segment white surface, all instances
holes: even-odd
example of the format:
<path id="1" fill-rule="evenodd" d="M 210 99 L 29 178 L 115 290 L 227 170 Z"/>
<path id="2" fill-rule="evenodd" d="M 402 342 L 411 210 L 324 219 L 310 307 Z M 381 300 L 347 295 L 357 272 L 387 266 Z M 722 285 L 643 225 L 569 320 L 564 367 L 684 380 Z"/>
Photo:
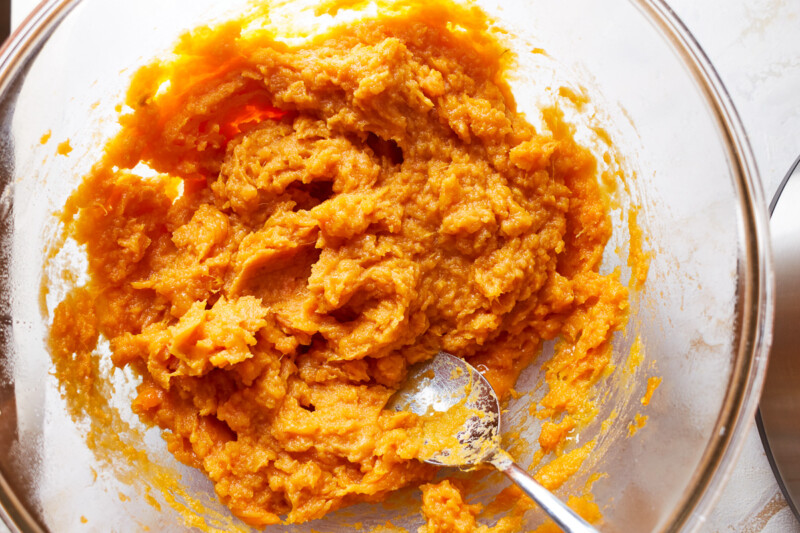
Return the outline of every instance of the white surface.
<path id="1" fill-rule="evenodd" d="M 796 0 L 670 0 L 670 4 L 692 32 L 719 72 L 742 118 L 757 159 L 767 198 L 771 198 L 785 173 L 800 150 L 800 3 Z M 800 526 L 782 498 L 765 456 L 755 426 L 752 426 L 744 449 L 725 491 L 703 530 L 708 532 L 779 533 L 800 533 Z M 12 26 L 18 25 L 36 4 L 36 0 L 12 0 Z M 0 533 L 6 532 L 0 523 Z"/>

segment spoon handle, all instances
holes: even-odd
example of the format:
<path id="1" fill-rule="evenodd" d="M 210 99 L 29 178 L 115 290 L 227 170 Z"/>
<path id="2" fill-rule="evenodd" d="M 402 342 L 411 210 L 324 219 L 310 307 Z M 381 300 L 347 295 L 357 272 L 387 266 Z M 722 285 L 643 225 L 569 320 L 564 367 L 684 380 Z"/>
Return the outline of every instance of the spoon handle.
<path id="1" fill-rule="evenodd" d="M 500 470 L 542 508 L 565 533 L 599 533 L 596 529 L 578 515 L 563 502 L 537 482 L 531 475 L 511 461 L 505 461 L 500 464 L 494 465 Z"/>

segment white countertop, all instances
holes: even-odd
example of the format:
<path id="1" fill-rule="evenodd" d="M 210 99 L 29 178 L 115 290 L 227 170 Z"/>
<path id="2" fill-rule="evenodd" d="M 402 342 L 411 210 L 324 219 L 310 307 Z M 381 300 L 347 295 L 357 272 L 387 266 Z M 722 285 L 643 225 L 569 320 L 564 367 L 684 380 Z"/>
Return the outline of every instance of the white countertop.
<path id="1" fill-rule="evenodd" d="M 800 151 L 800 0 L 667 0 L 704 49 L 724 82 L 742 118 L 757 160 L 767 198 L 771 199 L 781 180 Z M 739 460 L 722 496 L 702 530 L 710 532 L 777 533 L 800 533 L 800 527 L 783 498 L 771 472 L 754 424 Z M 12 27 L 18 25 L 36 4 L 36 0 L 12 0 Z M 0 522 L 0 533 L 7 531 Z"/>

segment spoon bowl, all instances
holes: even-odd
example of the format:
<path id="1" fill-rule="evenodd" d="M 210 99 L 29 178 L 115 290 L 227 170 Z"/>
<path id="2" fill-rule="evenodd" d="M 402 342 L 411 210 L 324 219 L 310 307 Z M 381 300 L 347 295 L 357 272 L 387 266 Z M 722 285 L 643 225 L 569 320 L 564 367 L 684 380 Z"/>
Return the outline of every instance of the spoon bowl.
<path id="1" fill-rule="evenodd" d="M 499 448 L 500 442 L 499 432 L 501 412 L 498 399 L 489 383 L 483 375 L 463 360 L 445 352 L 440 352 L 436 357 L 412 367 L 403 387 L 393 396 L 387 408 L 396 411 L 408 411 L 423 417 L 426 442 L 420 459 L 429 463 L 442 466 L 463 467 L 491 461 Z M 440 434 L 443 429 L 456 429 L 456 433 L 449 435 Z"/>
<path id="2" fill-rule="evenodd" d="M 446 352 L 440 352 L 433 358 L 412 367 L 406 380 L 387 405 L 389 410 L 413 412 L 422 418 L 423 440 L 419 459 L 431 464 L 453 467 L 475 467 L 487 463 L 501 471 L 530 497 L 567 533 L 597 533 L 596 529 L 540 484 L 524 469 L 516 465 L 512 457 L 501 448 L 500 432 L 501 412 L 498 399 L 490 384 L 479 371 L 462 359 Z"/>

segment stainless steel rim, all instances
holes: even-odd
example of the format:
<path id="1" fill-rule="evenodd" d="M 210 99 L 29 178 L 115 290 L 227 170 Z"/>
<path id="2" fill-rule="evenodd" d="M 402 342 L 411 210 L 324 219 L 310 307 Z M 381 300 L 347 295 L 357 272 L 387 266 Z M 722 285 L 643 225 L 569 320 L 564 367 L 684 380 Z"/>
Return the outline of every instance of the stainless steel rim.
<path id="1" fill-rule="evenodd" d="M 740 276 L 738 314 L 741 318 L 737 341 L 737 358 L 722 411 L 687 493 L 670 517 L 665 531 L 693 530 L 698 527 L 715 502 L 741 450 L 748 429 L 753 421 L 764 380 L 773 318 L 773 282 L 766 205 L 756 164 L 745 130 L 727 91 L 704 51 L 683 23 L 664 0 L 631 0 L 646 16 L 670 43 L 675 51 L 691 69 L 691 73 L 714 112 L 727 139 L 744 221 L 740 231 L 744 237 L 745 247 L 740 258 Z M 82 0 L 45 0 L 31 13 L 0 49 L 0 95 L 21 74 L 29 59 L 28 55 L 42 45 L 62 20 Z M 37 522 L 11 491 L 7 481 L 0 472 L 0 516 L 13 532 L 43 532 L 47 529 Z"/>
<path id="2" fill-rule="evenodd" d="M 796 517 L 800 520 L 800 493 L 798 451 L 797 443 L 800 436 L 800 397 L 797 393 L 798 358 L 797 345 L 798 338 L 797 322 L 800 315 L 797 280 L 798 268 L 797 247 L 800 227 L 796 209 L 797 201 L 800 197 L 800 158 L 798 156 L 781 183 L 770 204 L 770 223 L 773 234 L 774 268 L 776 283 L 782 290 L 775 295 L 776 314 L 770 362 L 756 420 L 762 443 L 774 475 L 790 508 Z"/>

